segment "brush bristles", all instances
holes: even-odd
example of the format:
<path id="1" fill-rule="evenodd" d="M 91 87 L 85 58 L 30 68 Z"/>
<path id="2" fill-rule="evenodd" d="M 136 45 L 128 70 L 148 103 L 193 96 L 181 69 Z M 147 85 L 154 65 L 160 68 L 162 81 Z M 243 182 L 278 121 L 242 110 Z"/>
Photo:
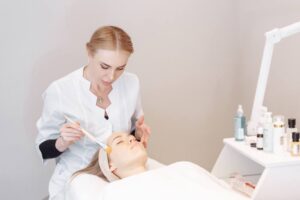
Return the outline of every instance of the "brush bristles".
<path id="1" fill-rule="evenodd" d="M 108 148 L 107 146 L 105 150 L 107 154 L 110 154 L 112 152 L 112 148 L 108 146 Z"/>

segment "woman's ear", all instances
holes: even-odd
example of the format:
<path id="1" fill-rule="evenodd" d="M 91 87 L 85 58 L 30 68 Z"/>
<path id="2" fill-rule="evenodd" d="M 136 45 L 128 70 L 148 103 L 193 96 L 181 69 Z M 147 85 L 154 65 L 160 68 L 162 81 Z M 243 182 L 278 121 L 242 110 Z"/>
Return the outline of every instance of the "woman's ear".
<path id="1" fill-rule="evenodd" d="M 89 61 L 93 56 L 92 52 L 87 48 L 89 47 L 86 47 L 87 56 L 88 58 L 88 63 Z"/>
<path id="2" fill-rule="evenodd" d="M 109 168 L 111 172 L 115 171 L 117 168 L 112 164 L 114 163 L 110 164 L 109 163 Z"/>

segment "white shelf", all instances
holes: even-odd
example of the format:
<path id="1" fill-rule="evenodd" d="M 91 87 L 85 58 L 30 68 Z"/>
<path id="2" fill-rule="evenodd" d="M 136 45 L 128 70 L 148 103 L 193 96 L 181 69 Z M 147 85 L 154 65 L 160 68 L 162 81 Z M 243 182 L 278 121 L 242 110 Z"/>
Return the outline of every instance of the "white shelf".
<path id="1" fill-rule="evenodd" d="M 293 157 L 288 153 L 276 154 L 260 151 L 245 144 L 245 142 L 239 142 L 234 140 L 234 138 L 227 138 L 223 140 L 224 146 L 213 168 L 211 173 L 218 178 L 226 180 L 229 177 L 234 173 L 238 173 L 244 176 L 248 180 L 252 181 L 256 186 L 253 195 L 248 199 L 261 200 L 281 200 L 285 199 L 292 200 L 300 200 L 300 157 Z"/>
<path id="2" fill-rule="evenodd" d="M 239 151 L 240 153 L 256 162 L 265 167 L 289 166 L 294 165 L 300 165 L 300 157 L 294 157 L 289 154 L 291 153 L 286 152 L 279 154 L 270 153 L 263 151 L 258 150 L 255 148 L 249 146 L 243 141 L 237 141 L 236 142 L 234 138 L 226 138 L 223 140 L 224 144 L 228 144 L 231 147 Z"/>

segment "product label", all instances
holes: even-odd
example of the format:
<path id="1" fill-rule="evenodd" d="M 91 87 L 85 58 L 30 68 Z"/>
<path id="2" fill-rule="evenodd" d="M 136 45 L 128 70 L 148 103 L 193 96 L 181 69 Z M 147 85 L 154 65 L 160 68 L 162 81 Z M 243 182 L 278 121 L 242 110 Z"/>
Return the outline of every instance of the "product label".
<path id="1" fill-rule="evenodd" d="M 239 141 L 244 140 L 245 135 L 244 128 L 242 126 L 242 119 L 239 117 L 235 117 L 234 120 L 234 133 L 235 139 Z"/>
<path id="2" fill-rule="evenodd" d="M 273 131 L 272 124 L 269 124 L 271 125 L 265 127 L 264 130 L 264 135 L 263 142 L 264 150 L 270 152 L 274 151 L 273 150 L 273 134 L 272 129 Z"/>
<path id="3" fill-rule="evenodd" d="M 300 153 L 300 145 L 293 145 L 292 151 L 294 155 L 299 155 Z"/>
<path id="4" fill-rule="evenodd" d="M 257 141 L 256 147 L 259 148 L 263 148 L 263 139 L 262 138 L 258 138 Z"/>

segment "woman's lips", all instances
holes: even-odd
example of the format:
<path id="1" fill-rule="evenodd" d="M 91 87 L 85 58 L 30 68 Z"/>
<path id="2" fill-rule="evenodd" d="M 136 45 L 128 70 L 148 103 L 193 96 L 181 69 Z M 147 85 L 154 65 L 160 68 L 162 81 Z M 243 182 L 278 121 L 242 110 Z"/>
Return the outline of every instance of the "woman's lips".
<path id="1" fill-rule="evenodd" d="M 110 82 L 102 81 L 102 82 L 105 86 L 109 86 L 113 83 Z"/>

